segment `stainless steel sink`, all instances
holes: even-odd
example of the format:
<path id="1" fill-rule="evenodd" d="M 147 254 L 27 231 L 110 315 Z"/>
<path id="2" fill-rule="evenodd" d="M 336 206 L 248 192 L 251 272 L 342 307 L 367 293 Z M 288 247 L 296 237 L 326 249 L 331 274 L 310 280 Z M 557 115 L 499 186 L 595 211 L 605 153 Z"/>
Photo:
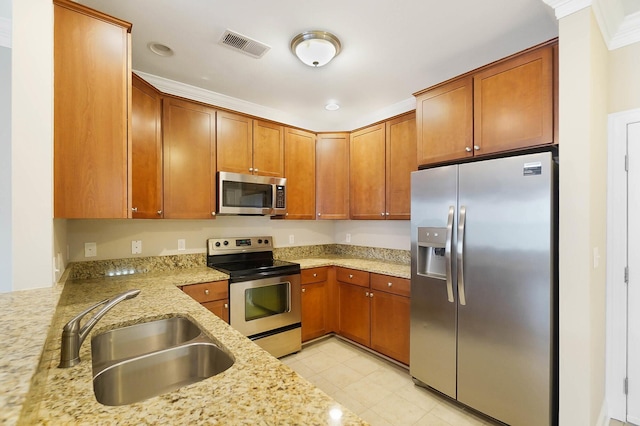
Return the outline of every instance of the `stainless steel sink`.
<path id="1" fill-rule="evenodd" d="M 194 342 L 185 344 L 172 348 L 122 361 L 104 369 L 94 377 L 93 382 L 95 396 L 99 403 L 111 406 L 126 405 L 168 392 L 213 376 L 226 370 L 233 365 L 234 359 L 230 354 L 212 343 L 202 342 Z"/>
<path id="2" fill-rule="evenodd" d="M 221 373 L 231 367 L 235 361 L 233 355 L 223 346 L 209 339 L 196 324 L 185 318 L 176 317 L 119 328 L 94 336 L 91 342 L 94 391 L 97 401 L 105 405 L 115 406 L 129 404 L 178 389 L 183 386 L 197 382 Z"/>
<path id="3" fill-rule="evenodd" d="M 169 348 L 194 339 L 202 333 L 199 327 L 189 320 L 182 317 L 173 317 L 120 328 L 105 332 L 93 337 L 91 341 L 92 359 L 94 375 L 106 363 Z"/>

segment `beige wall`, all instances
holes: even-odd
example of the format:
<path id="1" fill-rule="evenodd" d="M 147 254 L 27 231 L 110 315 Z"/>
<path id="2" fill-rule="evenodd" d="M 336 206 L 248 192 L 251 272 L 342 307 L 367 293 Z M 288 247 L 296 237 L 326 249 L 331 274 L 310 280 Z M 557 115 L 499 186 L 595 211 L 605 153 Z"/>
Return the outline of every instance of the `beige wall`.
<path id="1" fill-rule="evenodd" d="M 614 50 L 609 53 L 609 103 L 608 112 L 613 113 L 638 108 L 640 107 L 640 42 L 628 46 Z"/>
<path id="2" fill-rule="evenodd" d="M 608 52 L 589 7 L 560 20 L 560 83 L 560 212 L 559 235 L 560 265 L 559 313 L 560 351 L 560 425 L 596 425 L 604 415 L 605 331 L 606 175 L 607 74 Z"/>

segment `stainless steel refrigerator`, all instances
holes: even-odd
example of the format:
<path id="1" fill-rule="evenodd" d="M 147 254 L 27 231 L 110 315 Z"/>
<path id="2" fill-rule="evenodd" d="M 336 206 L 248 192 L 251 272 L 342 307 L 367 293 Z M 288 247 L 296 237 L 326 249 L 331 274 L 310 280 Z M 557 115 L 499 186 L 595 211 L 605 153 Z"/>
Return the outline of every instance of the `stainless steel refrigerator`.
<path id="1" fill-rule="evenodd" d="M 417 384 L 428 386 L 480 412 L 511 425 L 557 425 L 557 164 L 551 151 L 439 167 L 412 172 L 411 183 L 411 305 L 410 372 Z"/>

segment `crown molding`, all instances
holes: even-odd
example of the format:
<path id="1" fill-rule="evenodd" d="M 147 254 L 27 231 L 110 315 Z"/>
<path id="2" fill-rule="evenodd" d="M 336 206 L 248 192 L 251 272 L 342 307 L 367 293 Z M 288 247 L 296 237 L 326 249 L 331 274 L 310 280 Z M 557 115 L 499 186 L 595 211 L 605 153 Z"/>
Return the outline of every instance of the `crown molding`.
<path id="1" fill-rule="evenodd" d="M 609 50 L 614 50 L 640 41 L 640 11 L 635 12 L 625 16 L 622 0 L 542 0 L 554 9 L 558 20 L 587 7 L 591 6 L 606 44 Z"/>
<path id="2" fill-rule="evenodd" d="M 4 17 L 0 17 L 0 47 L 12 48 L 12 20 Z"/>

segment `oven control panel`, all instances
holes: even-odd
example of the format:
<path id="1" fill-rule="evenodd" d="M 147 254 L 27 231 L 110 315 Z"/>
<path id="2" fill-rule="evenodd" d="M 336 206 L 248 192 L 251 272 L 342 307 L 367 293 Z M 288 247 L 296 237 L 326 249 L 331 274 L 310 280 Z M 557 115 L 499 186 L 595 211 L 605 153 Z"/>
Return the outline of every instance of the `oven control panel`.
<path id="1" fill-rule="evenodd" d="M 208 255 L 238 253 L 260 251 L 271 251 L 273 248 L 272 241 L 272 237 L 268 236 L 262 236 L 260 237 L 240 237 L 212 238 L 207 240 L 207 247 Z"/>

